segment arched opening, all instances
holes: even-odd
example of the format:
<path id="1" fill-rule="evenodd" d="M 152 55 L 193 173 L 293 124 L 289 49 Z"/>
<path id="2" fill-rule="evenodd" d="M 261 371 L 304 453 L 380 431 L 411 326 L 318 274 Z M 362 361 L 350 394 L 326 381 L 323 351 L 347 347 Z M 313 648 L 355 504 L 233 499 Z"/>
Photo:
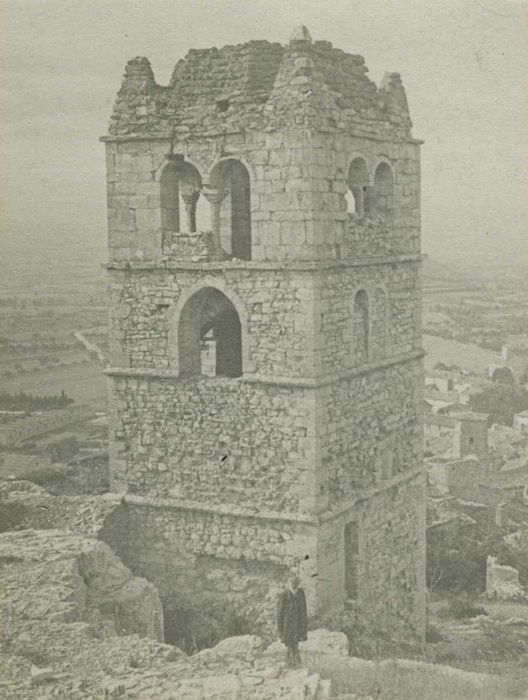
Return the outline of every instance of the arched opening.
<path id="1" fill-rule="evenodd" d="M 383 162 L 378 165 L 375 172 L 374 179 L 375 209 L 377 214 L 387 219 L 391 216 L 393 207 L 394 176 L 390 167 L 387 163 Z"/>
<path id="2" fill-rule="evenodd" d="M 347 178 L 348 190 L 346 198 L 349 212 L 362 216 L 368 214 L 370 201 L 369 194 L 369 181 L 367 165 L 363 158 L 357 157 L 351 163 L 348 172 Z"/>
<path id="3" fill-rule="evenodd" d="M 355 351 L 354 355 L 355 359 L 358 363 L 367 361 L 369 356 L 369 304 L 367 292 L 364 290 L 360 290 L 355 294 L 353 314 L 354 347 Z"/>
<path id="4" fill-rule="evenodd" d="M 237 377 L 242 375 L 242 340 L 240 319 L 232 302 L 220 291 L 212 287 L 207 287 L 195 293 L 185 304 L 181 313 L 178 331 L 179 366 L 181 374 L 200 374 L 206 376 L 218 376 Z"/>
<path id="5" fill-rule="evenodd" d="M 211 186 L 208 197 L 212 208 L 212 221 L 213 235 L 225 252 L 234 257 L 245 260 L 251 260 L 251 219 L 250 178 L 247 169 L 240 161 L 230 158 L 218 163 L 212 171 L 210 180 Z"/>
<path id="6" fill-rule="evenodd" d="M 348 189 L 345 195 L 346 207 L 347 212 L 353 214 L 357 214 L 358 212 L 357 210 L 356 199 L 350 189 Z"/>
<path id="7" fill-rule="evenodd" d="M 167 231 L 188 233 L 197 231 L 196 218 L 196 210 L 201 188 L 201 178 L 197 169 L 191 164 L 186 162 L 182 159 L 176 159 L 169 162 L 165 167 L 161 175 L 160 182 L 161 208 L 161 218 L 162 228 Z"/>

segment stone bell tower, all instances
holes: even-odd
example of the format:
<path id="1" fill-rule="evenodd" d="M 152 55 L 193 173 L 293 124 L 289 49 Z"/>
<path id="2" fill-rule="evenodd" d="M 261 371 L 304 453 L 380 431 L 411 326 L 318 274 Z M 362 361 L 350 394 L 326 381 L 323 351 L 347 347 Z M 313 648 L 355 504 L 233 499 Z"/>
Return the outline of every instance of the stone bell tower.
<path id="1" fill-rule="evenodd" d="M 105 141 L 107 156 L 111 367 L 108 371 L 111 420 L 110 440 L 112 489 L 123 494 L 121 556 L 133 570 L 157 583 L 168 611 L 173 596 L 204 592 L 226 598 L 257 625 L 269 622 L 277 590 L 291 569 L 299 569 L 312 615 L 324 616 L 345 609 L 368 627 L 421 637 L 425 623 L 425 505 L 421 445 L 422 350 L 421 343 L 419 141 L 413 139 L 405 92 L 398 74 L 387 74 L 379 88 L 368 77 L 363 58 L 334 48 L 326 41 L 313 41 L 305 27 L 296 30 L 287 46 L 262 41 L 190 52 L 177 64 L 168 87 L 159 86 L 145 57 L 128 62 Z"/>

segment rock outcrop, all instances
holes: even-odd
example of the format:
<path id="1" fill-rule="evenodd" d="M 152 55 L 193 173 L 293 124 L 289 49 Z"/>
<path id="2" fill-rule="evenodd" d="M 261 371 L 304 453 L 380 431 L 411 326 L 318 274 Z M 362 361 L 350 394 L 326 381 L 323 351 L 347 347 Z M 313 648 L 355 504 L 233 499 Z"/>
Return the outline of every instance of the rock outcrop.
<path id="1" fill-rule="evenodd" d="M 329 697 L 329 683 L 306 669 L 288 670 L 281 660 L 263 653 L 263 639 L 250 635 L 225 639 L 216 646 L 189 657 L 175 647 L 163 644 L 162 609 L 156 589 L 144 579 L 134 577 L 105 543 L 67 531 L 30 529 L 0 534 L 0 696 L 5 700 L 60 698 L 83 700 L 123 698 L 197 700 L 239 698 L 261 700 L 323 700 Z"/>
<path id="2" fill-rule="evenodd" d="M 120 507 L 120 497 L 115 494 L 95 495 L 52 495 L 43 487 L 26 480 L 0 480 L 0 501 L 2 505 L 0 516 L 0 532 L 30 528 L 37 529 L 60 529 L 68 530 L 91 537 L 99 537 L 107 521 L 108 516 Z"/>
<path id="3" fill-rule="evenodd" d="M 527 601 L 528 597 L 527 593 L 520 583 L 519 576 L 519 571 L 513 567 L 498 564 L 496 557 L 488 556 L 487 561 L 486 584 L 486 596 L 491 599 L 495 599 L 507 601 Z"/>
<path id="4" fill-rule="evenodd" d="M 348 650 L 349 644 L 348 639 L 344 633 L 340 632 L 331 631 L 324 629 L 320 629 L 309 632 L 307 641 L 301 642 L 299 646 L 301 655 L 304 656 L 313 654 L 320 655 L 331 655 L 344 657 L 348 657 Z M 278 641 L 269 645 L 264 653 L 267 655 L 284 654 L 284 645 Z"/>

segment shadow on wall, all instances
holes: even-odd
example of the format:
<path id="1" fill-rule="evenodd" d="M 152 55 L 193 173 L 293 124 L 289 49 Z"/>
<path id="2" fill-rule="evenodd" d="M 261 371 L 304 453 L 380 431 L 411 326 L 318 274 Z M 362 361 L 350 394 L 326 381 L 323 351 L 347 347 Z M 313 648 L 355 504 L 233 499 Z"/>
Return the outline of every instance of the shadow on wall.
<path id="1" fill-rule="evenodd" d="M 170 544 L 153 532 L 141 542 L 135 536 L 134 516 L 125 505 L 113 510 L 107 517 L 98 538 L 108 544 L 134 575 L 145 578 L 157 587 L 164 610 L 165 641 L 189 653 L 213 646 L 226 637 L 252 633 L 271 639 L 275 632 L 275 610 L 278 595 L 286 575 L 282 566 L 268 562 L 225 559 L 209 555 L 193 556 L 175 550 L 174 544 Z"/>
<path id="2" fill-rule="evenodd" d="M 170 596 L 163 602 L 165 630 L 165 642 L 174 645 L 189 654 L 215 646 L 223 638 L 253 633 L 255 629 L 248 619 L 238 611 L 237 606 L 226 599 L 222 599 L 212 593 L 200 592 L 192 595 L 174 591 L 174 595 Z"/>

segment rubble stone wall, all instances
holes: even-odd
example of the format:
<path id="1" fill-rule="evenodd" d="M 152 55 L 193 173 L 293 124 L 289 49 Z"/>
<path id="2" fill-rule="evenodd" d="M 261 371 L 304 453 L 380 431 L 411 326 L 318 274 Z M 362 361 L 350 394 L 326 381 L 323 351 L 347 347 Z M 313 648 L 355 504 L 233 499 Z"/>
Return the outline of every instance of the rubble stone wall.
<path id="1" fill-rule="evenodd" d="M 301 552 L 316 561 L 316 530 L 311 523 L 258 517 L 243 516 L 237 513 L 217 512 L 175 506 L 152 500 L 130 497 L 119 515 L 119 520 L 109 521 L 102 535 L 130 568 L 156 585 L 169 618 L 172 605 L 207 594 L 227 601 L 257 630 L 274 635 L 275 615 L 277 599 L 291 570 L 298 566 Z M 311 609 L 315 608 L 314 583 L 303 575 L 303 582 Z"/>
<path id="2" fill-rule="evenodd" d="M 156 270 L 112 271 L 110 290 L 111 323 L 110 338 L 113 363 L 120 367 L 171 369 L 177 372 L 178 319 L 185 301 L 196 291 L 204 287 L 215 287 L 227 295 L 241 316 L 244 371 L 253 371 L 263 374 L 296 377 L 313 376 L 314 358 L 312 313 L 308 302 L 313 296 L 313 283 L 311 274 L 285 270 L 261 270 L 244 267 L 228 267 L 221 272 L 207 269 L 170 271 Z"/>
<path id="3" fill-rule="evenodd" d="M 227 503 L 271 510 L 293 510 L 309 494 L 308 469 L 314 442 L 314 413 L 313 390 L 246 383 L 242 379 L 222 378 L 174 379 L 119 377 L 111 380 L 113 384 L 111 404 L 114 408 L 112 474 L 114 488 L 127 488 L 131 492 L 200 501 L 215 504 Z"/>
<path id="4" fill-rule="evenodd" d="M 359 365 L 354 347 L 353 310 L 355 293 L 365 289 L 369 300 L 369 332 L 370 360 L 377 361 L 408 353 L 420 347 L 419 327 L 420 293 L 417 262 L 394 265 L 362 266 L 328 270 L 322 275 L 313 270 L 298 271 L 294 269 L 254 269 L 249 262 L 245 266 L 225 267 L 222 271 L 205 269 L 172 271 L 156 270 L 112 271 L 112 281 L 109 286 L 111 315 L 110 342 L 113 363 L 120 367 L 171 369 L 177 372 L 178 319 L 184 301 L 200 288 L 210 286 L 220 289 L 234 302 L 243 323 L 244 370 L 267 376 L 297 378 L 313 377 L 316 372 L 332 375 Z"/>
<path id="5" fill-rule="evenodd" d="M 357 595 L 346 602 L 347 613 L 360 625 L 371 630 L 383 628 L 404 636 L 418 636 L 422 635 L 425 616 L 425 599 L 423 595 L 423 581 L 425 573 L 425 545 L 423 538 L 425 523 L 425 492 L 424 477 L 415 469 L 411 475 L 392 480 L 388 485 L 373 490 L 368 498 L 360 499 L 335 518 L 331 518 L 321 525 L 318 560 L 319 594 L 322 610 L 332 610 L 332 600 L 345 598 L 344 541 L 345 526 L 349 523 L 355 523 L 357 530 Z"/>
<path id="6" fill-rule="evenodd" d="M 124 493 L 128 522 L 123 556 L 166 590 L 164 566 L 177 578 L 188 567 L 197 586 L 227 578 L 242 599 L 260 597 L 291 565 L 308 566 L 307 583 L 314 611 L 342 607 L 345 596 L 343 518 L 355 520 L 359 529 L 358 606 L 365 620 L 378 618 L 387 630 L 403 625 L 420 634 L 425 629 L 423 556 L 422 419 L 419 142 L 413 139 L 406 97 L 398 74 L 387 74 L 379 88 L 367 78 L 363 59 L 334 49 L 328 42 L 313 42 L 305 30 L 285 47 L 264 42 L 192 52 L 176 66 L 170 86 L 157 86 L 148 60 L 139 57 L 128 62 L 106 141 L 108 199 L 110 302 L 110 428 L 112 489 Z M 221 291 L 238 313 L 242 342 L 242 377 L 189 377 L 180 370 L 199 370 L 180 357 L 210 331 L 205 315 L 222 304 Z M 211 207 L 211 232 L 179 233 L 176 217 L 184 208 L 162 174 L 170 162 L 172 177 L 180 181 L 188 228 L 193 228 L 193 200 Z M 247 235 L 247 199 L 251 212 L 251 244 L 237 249 L 245 260 L 229 258 L 228 232 Z M 234 160 L 243 187 L 231 188 L 229 161 Z M 362 158 L 360 191 L 353 182 L 356 158 Z M 190 307 L 204 328 L 190 330 Z M 192 296 L 205 288 L 217 289 L 215 295 Z M 185 306 L 190 299 L 204 300 L 204 306 Z M 370 586 L 379 568 L 381 584 Z M 215 337 L 217 358 L 223 335 Z"/>
<path id="7" fill-rule="evenodd" d="M 330 386 L 321 391 L 321 429 L 320 438 L 322 470 L 332 504 L 341 503 L 354 496 L 359 490 L 367 488 L 387 478 L 418 469 L 422 462 L 422 449 L 420 438 L 422 431 L 421 417 L 416 400 L 416 386 L 421 373 L 421 360 L 413 360 L 409 362 L 371 371 Z M 390 468 L 384 469 L 382 462 L 384 449 L 390 450 Z"/>

